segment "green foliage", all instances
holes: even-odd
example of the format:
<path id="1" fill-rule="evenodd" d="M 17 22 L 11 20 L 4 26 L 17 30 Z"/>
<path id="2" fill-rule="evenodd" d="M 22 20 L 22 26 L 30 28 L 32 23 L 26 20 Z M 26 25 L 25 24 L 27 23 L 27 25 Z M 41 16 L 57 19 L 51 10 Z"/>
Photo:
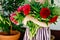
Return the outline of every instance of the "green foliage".
<path id="1" fill-rule="evenodd" d="M 3 16 L 5 15 L 0 14 L 0 27 L 2 31 L 7 33 L 10 34 L 10 29 L 11 31 L 10 27 L 12 26 L 12 30 L 17 30 L 18 31 L 25 32 L 25 28 L 24 30 L 21 26 L 23 26 L 22 22 L 21 22 L 23 19 L 23 16 L 21 16 L 22 14 L 17 14 L 18 16 L 19 19 L 20 17 L 19 22 L 22 23 L 20 25 L 16 25 L 12 23 L 11 22 L 8 16 Z M 22 20 L 20 21 L 21 18 Z M 20 15 L 20 16 L 19 16 L 19 15 Z"/>
<path id="2" fill-rule="evenodd" d="M 31 4 L 31 11 L 33 11 L 33 10 L 37 12 L 38 14 L 40 11 L 41 7 L 42 7 L 40 3 L 36 2 L 32 3 Z"/>
<path id="3" fill-rule="evenodd" d="M 13 25 L 13 30 L 15 30 L 19 31 L 23 33 L 25 32 L 25 28 L 21 27 L 24 25 L 22 24 L 18 25 L 18 26 L 14 24 L 13 23 L 14 27 Z"/>
<path id="4" fill-rule="evenodd" d="M 52 14 L 53 13 L 54 13 L 59 16 L 60 16 L 60 7 L 54 7 Z"/>
<path id="5" fill-rule="evenodd" d="M 10 13 L 16 10 L 18 6 L 19 6 L 25 1 L 23 0 L 4 0 L 3 2 L 3 6 L 2 4 L 4 11 L 6 11 Z"/>
<path id="6" fill-rule="evenodd" d="M 0 14 L 0 26 L 4 32 L 10 33 L 9 32 L 10 29 L 9 28 L 11 24 L 9 18 Z"/>
<path id="7" fill-rule="evenodd" d="M 30 37 L 34 37 L 37 32 L 37 31 L 39 27 L 39 26 L 31 21 L 28 21 L 27 24 L 28 27 L 29 25 L 30 33 Z"/>
<path id="8" fill-rule="evenodd" d="M 17 21 L 18 19 L 19 24 L 22 24 L 22 22 L 25 16 L 23 13 L 15 13 L 18 14 L 14 17 Z"/>
<path id="9" fill-rule="evenodd" d="M 24 4 L 25 0 L 3 0 L 3 4 L 2 4 L 4 11 L 9 12 L 8 14 L 10 14 L 10 13 L 15 11 L 19 6 Z M 9 18 L 9 15 L 7 15 L 7 17 L 3 15 L 0 15 L 0 20 L 1 18 L 0 22 L 0 26 L 4 32 L 10 33 L 10 28 L 11 24 L 13 28 L 14 29 L 18 30 L 22 32 L 24 31 L 20 28 L 22 27 L 18 25 L 18 28 L 16 24 L 15 26 L 13 23 L 12 24 Z M 21 18 L 18 20 L 22 25 L 22 22 L 20 22 L 24 19 L 23 18 L 23 16 L 21 16 L 21 17 L 18 15 L 18 19 L 19 17 Z M 23 14 L 19 14 L 21 15 L 22 15 Z M 22 20 L 19 20 L 21 19 L 22 19 Z M 15 16 L 15 18 L 16 18 L 16 17 Z"/>
<path id="10" fill-rule="evenodd" d="M 39 14 L 40 14 L 40 9 L 41 11 L 42 5 L 40 3 L 34 2 L 34 4 L 31 3 L 31 11 L 30 15 L 39 20 L 40 22 L 41 20 L 41 18 Z"/>
<path id="11" fill-rule="evenodd" d="M 51 4 L 54 4 L 54 0 L 51 0 Z"/>

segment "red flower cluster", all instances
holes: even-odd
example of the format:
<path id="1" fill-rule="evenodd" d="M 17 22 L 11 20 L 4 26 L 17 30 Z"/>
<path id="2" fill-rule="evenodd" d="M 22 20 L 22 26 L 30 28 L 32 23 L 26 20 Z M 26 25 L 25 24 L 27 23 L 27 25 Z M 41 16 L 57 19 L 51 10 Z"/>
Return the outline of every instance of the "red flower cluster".
<path id="1" fill-rule="evenodd" d="M 31 5 L 27 4 L 23 6 L 19 6 L 21 7 L 17 8 L 17 12 L 19 12 L 23 11 L 24 13 L 24 15 L 28 15 L 30 11 L 30 6 Z M 11 15 L 10 13 L 10 19 L 14 24 L 19 25 L 18 21 L 13 17 L 16 16 L 16 13 L 12 13 Z"/>
<path id="2" fill-rule="evenodd" d="M 49 16 L 50 16 L 50 10 L 47 8 L 42 8 L 40 12 L 40 16 L 45 19 L 46 18 Z"/>
<path id="3" fill-rule="evenodd" d="M 23 11 L 25 15 L 28 15 L 30 11 L 30 6 L 31 5 L 27 4 L 23 6 Z"/>
<path id="4" fill-rule="evenodd" d="M 17 10 L 17 12 L 19 12 L 23 11 L 24 15 L 28 15 L 30 11 L 30 5 L 28 4 L 23 5 L 25 6 L 20 6 Z"/>
<path id="5" fill-rule="evenodd" d="M 28 4 L 26 4 L 22 6 L 21 5 L 18 9 L 17 7 L 17 12 L 21 12 L 21 11 L 25 14 L 23 15 L 28 15 L 30 11 L 30 5 Z M 45 19 L 49 17 L 50 15 L 50 9 L 48 8 L 42 8 L 40 11 L 40 16 Z M 17 14 L 13 13 L 9 16 L 11 16 L 10 19 L 14 24 L 18 25 L 18 21 L 14 19 L 14 15 L 15 17 L 16 15 Z M 53 23 L 57 20 L 58 16 L 55 16 L 48 21 L 51 23 Z"/>
<path id="6" fill-rule="evenodd" d="M 18 21 L 13 17 L 17 15 L 15 13 L 11 13 L 13 14 L 10 14 L 10 19 L 14 24 L 19 25 Z"/>
<path id="7" fill-rule="evenodd" d="M 58 17 L 59 16 L 53 16 L 55 17 L 51 18 L 49 22 L 52 23 L 56 22 Z"/>

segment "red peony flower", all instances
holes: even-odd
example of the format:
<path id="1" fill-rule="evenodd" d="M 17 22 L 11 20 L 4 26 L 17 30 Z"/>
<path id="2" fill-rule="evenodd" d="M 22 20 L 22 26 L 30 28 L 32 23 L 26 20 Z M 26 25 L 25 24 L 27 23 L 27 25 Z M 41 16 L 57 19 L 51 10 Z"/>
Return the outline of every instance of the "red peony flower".
<path id="1" fill-rule="evenodd" d="M 46 18 L 49 16 L 50 16 L 50 10 L 47 8 L 42 8 L 40 12 L 40 16 L 45 19 Z"/>
<path id="2" fill-rule="evenodd" d="M 17 12 L 21 12 L 23 8 L 23 6 L 19 6 L 19 8 L 17 8 Z"/>
<path id="3" fill-rule="evenodd" d="M 58 17 L 59 16 L 53 16 L 55 17 L 51 18 L 49 22 L 52 23 L 56 22 Z"/>
<path id="4" fill-rule="evenodd" d="M 29 4 L 25 4 L 23 7 L 23 9 L 24 15 L 28 15 L 30 11 L 30 5 Z"/>

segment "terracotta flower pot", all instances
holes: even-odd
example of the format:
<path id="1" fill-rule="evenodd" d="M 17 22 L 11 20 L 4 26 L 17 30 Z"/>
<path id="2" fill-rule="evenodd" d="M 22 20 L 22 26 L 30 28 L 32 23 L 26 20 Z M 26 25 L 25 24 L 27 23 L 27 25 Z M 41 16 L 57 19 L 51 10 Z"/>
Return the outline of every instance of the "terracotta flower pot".
<path id="1" fill-rule="evenodd" d="M 12 31 L 12 34 L 10 35 L 8 35 L 2 32 L 0 32 L 0 40 L 18 40 L 20 36 L 20 32 L 16 31 Z"/>

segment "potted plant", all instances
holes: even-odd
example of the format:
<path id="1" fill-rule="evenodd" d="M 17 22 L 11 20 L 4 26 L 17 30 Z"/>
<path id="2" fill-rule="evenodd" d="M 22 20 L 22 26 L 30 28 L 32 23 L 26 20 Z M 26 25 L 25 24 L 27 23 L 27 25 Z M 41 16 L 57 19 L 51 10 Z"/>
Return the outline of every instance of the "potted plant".
<path id="1" fill-rule="evenodd" d="M 24 3 L 24 0 L 19 0 L 19 1 L 18 0 L 4 0 L 2 4 L 2 8 L 3 8 L 4 12 L 3 14 L 4 14 L 4 17 L 10 15 L 12 12 L 15 11 L 17 8 L 19 6 Z M 18 25 L 18 26 L 14 24 L 14 26 L 12 22 L 12 26 L 14 27 L 12 29 L 20 31 L 20 32 L 22 36 L 21 37 L 20 39 L 22 40 L 25 32 L 25 28 L 23 28 L 21 27 L 22 25 Z M 6 27 L 6 31 L 7 31 L 7 29 L 10 29 L 8 27 Z M 10 32 L 10 31 L 9 31 Z M 10 34 L 10 33 L 9 34 Z M 22 34 L 23 34 L 23 35 Z"/>
<path id="2" fill-rule="evenodd" d="M 5 15 L 0 14 L 0 27 L 2 30 L 2 32 L 0 32 L 0 40 L 18 40 L 21 34 L 20 32 L 16 30 L 12 30 L 13 25 L 10 20 L 9 17 L 3 16 Z"/>
<path id="3" fill-rule="evenodd" d="M 29 33 L 28 38 L 31 38 L 28 40 L 32 40 L 32 36 L 33 37 L 36 35 L 38 28 L 42 28 L 42 26 L 45 27 L 49 27 L 49 25 L 56 22 L 58 17 L 59 15 L 60 17 L 60 13 L 58 12 L 60 12 L 60 8 L 54 5 L 49 4 L 48 1 L 49 0 L 45 1 L 45 2 L 46 3 L 42 4 L 39 2 L 31 1 L 33 2 L 28 2 L 27 4 L 23 4 L 23 5 L 18 7 L 16 11 L 11 14 L 10 19 L 12 22 L 12 23 L 17 24 L 17 25 L 21 24 L 21 23 L 25 25 L 30 29 L 28 35 Z M 12 15 L 13 13 L 13 17 Z M 14 22 L 14 20 L 15 20 L 15 21 Z M 16 22 L 17 23 L 15 23 L 15 22 Z"/>

